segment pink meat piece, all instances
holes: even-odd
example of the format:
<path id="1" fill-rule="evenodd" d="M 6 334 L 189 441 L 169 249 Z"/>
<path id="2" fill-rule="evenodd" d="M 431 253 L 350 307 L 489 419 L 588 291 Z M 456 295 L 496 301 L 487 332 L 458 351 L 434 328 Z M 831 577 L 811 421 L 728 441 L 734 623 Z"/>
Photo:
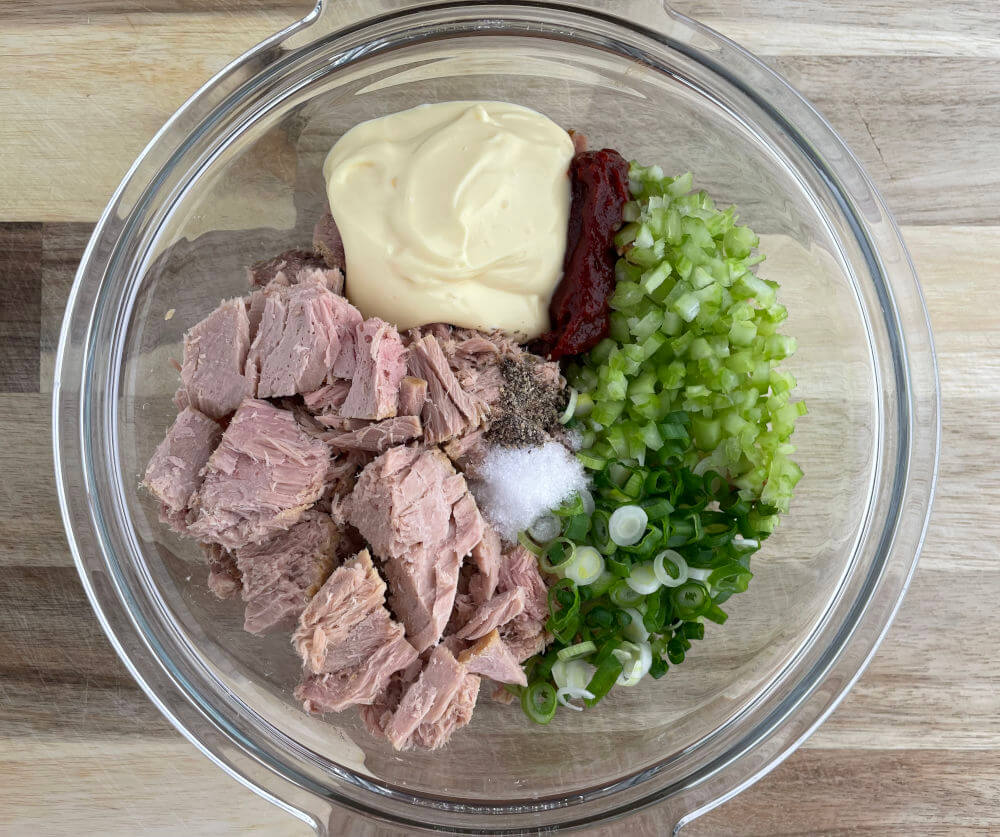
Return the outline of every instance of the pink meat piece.
<path id="1" fill-rule="evenodd" d="M 363 427 L 345 432 L 328 435 L 326 442 L 335 450 L 359 450 L 380 453 L 393 446 L 418 438 L 422 429 L 420 419 L 414 415 L 403 415 L 368 424 Z"/>
<path id="2" fill-rule="evenodd" d="M 476 642 L 470 647 L 458 653 L 457 660 L 464 665 L 470 673 L 482 675 L 500 683 L 509 683 L 522 686 L 527 686 L 526 674 L 510 650 L 500 637 L 499 632 L 494 629 Z"/>
<path id="3" fill-rule="evenodd" d="M 399 387 L 406 370 L 406 351 L 395 327 L 378 318 L 371 318 L 355 328 L 355 370 L 350 391 L 339 412 L 345 417 L 378 420 L 395 416 L 397 412 Z"/>
<path id="4" fill-rule="evenodd" d="M 340 711 L 352 705 L 373 703 L 387 687 L 393 674 L 409 667 L 417 660 L 417 653 L 405 639 L 403 627 L 393 620 L 384 606 L 385 584 L 374 569 L 369 553 L 364 550 L 333 573 L 302 613 L 292 641 L 304 663 L 303 679 L 294 693 L 308 712 Z"/>
<path id="5" fill-rule="evenodd" d="M 579 154 L 586 151 L 588 143 L 586 135 L 581 132 L 570 129 L 568 132 L 573 143 L 574 154 Z"/>
<path id="6" fill-rule="evenodd" d="M 366 466 L 358 480 L 347 511 L 349 519 L 384 562 L 384 570 L 389 581 L 393 608 L 406 626 L 408 639 L 419 651 L 423 651 L 439 639 L 452 611 L 462 560 L 483 537 L 483 521 L 463 477 L 456 473 L 445 456 L 438 450 L 401 447 L 390 449 Z"/>
<path id="7" fill-rule="evenodd" d="M 409 349 L 409 367 L 411 376 L 423 378 L 428 384 L 428 397 L 421 414 L 426 442 L 436 444 L 466 433 L 482 424 L 488 413 L 488 404 L 464 390 L 451 368 L 435 336 L 427 335 L 411 343 Z"/>
<path id="8" fill-rule="evenodd" d="M 524 612 L 531 618 L 540 622 L 547 620 L 549 615 L 548 602 L 548 589 L 539 571 L 536 557 L 519 543 L 503 556 L 499 571 L 498 586 L 499 591 L 507 591 L 519 588 L 524 591 Z"/>
<path id="9" fill-rule="evenodd" d="M 219 599 L 228 599 L 238 594 L 242 588 L 242 578 L 238 567 L 232 553 L 215 544 L 203 546 L 209 566 L 209 572 L 207 583 L 211 592 Z"/>
<path id="10" fill-rule="evenodd" d="M 451 615 L 446 625 L 444 632 L 446 636 L 454 636 L 469 620 L 476 610 L 478 606 L 469 593 L 460 591 L 456 593 Z"/>
<path id="11" fill-rule="evenodd" d="M 190 505 L 191 497 L 202 483 L 201 472 L 222 437 L 222 428 L 213 420 L 197 410 L 189 407 L 182 410 L 176 418 L 151 458 L 146 470 L 143 484 L 150 493 L 160 501 L 169 513 L 174 515 L 185 514 Z"/>
<path id="12" fill-rule="evenodd" d="M 342 272 L 346 271 L 346 259 L 343 241 L 331 212 L 326 212 L 315 225 L 313 235 L 313 246 L 322 256 L 324 261 L 329 267 L 334 268 Z"/>
<path id="13" fill-rule="evenodd" d="M 292 413 L 255 399 L 246 399 L 239 407 L 206 466 L 204 481 L 192 500 L 193 521 L 188 528 L 189 533 L 200 540 L 232 549 L 261 540 L 294 524 L 321 495 L 329 459 L 329 450 L 323 441 L 311 437 L 302 430 Z"/>
<path id="14" fill-rule="evenodd" d="M 406 690 L 418 677 L 423 668 L 423 661 L 418 658 L 405 669 L 396 672 L 391 676 L 387 685 L 376 697 L 371 704 L 361 706 L 359 709 L 362 720 L 371 735 L 378 737 L 385 737 L 385 731 Z"/>
<path id="15" fill-rule="evenodd" d="M 472 551 L 472 560 L 477 569 L 477 573 L 470 579 L 469 591 L 474 601 L 478 604 L 484 603 L 494 595 L 498 582 L 500 568 L 503 560 L 501 552 L 501 544 L 499 535 L 491 526 L 485 526 L 483 538 Z"/>
<path id="16" fill-rule="evenodd" d="M 286 287 L 273 285 L 264 291 L 265 301 L 260 323 L 246 361 L 247 378 L 256 388 L 257 396 L 263 398 L 289 396 L 304 392 L 313 392 L 323 384 L 342 351 L 342 336 L 352 329 L 355 321 L 350 304 L 318 282 L 312 280 Z"/>
<path id="17" fill-rule="evenodd" d="M 334 411 L 322 413 L 315 416 L 316 422 L 328 430 L 332 430 L 338 433 L 348 432 L 370 426 L 374 422 L 364 419 L 347 418 Z"/>
<path id="18" fill-rule="evenodd" d="M 259 261 L 247 268 L 248 282 L 251 288 L 263 288 L 273 283 L 277 285 L 290 286 L 308 275 L 312 275 L 308 271 L 322 270 L 328 268 L 320 253 L 297 249 L 290 249 L 272 258 Z M 336 294 L 341 291 L 331 288 Z M 335 271 L 329 271 L 332 275 Z"/>
<path id="19" fill-rule="evenodd" d="M 180 374 L 183 392 L 174 397 L 177 403 L 193 407 L 211 418 L 222 419 L 234 411 L 246 396 L 252 394 L 252 386 L 243 373 L 250 344 L 249 323 L 246 305 L 243 299 L 233 299 L 224 302 L 214 311 L 185 334 L 183 360 Z"/>
<path id="20" fill-rule="evenodd" d="M 466 623 L 456 634 L 460 638 L 470 640 L 476 640 L 486 635 L 522 613 L 525 607 L 525 594 L 523 588 L 515 588 L 497 594 L 477 608 Z"/>
<path id="21" fill-rule="evenodd" d="M 336 455 L 331 457 L 324 477 L 322 494 L 316 504 L 317 508 L 329 512 L 332 504 L 337 499 L 348 496 L 354 488 L 356 481 L 356 476 L 361 467 L 354 458 L 346 455 Z"/>
<path id="22" fill-rule="evenodd" d="M 477 478 L 489 450 L 489 445 L 486 439 L 487 424 L 478 429 L 449 441 L 442 446 L 444 451 L 459 470 L 463 472 L 467 477 Z"/>
<path id="23" fill-rule="evenodd" d="M 412 744 L 430 750 L 437 750 L 447 744 L 454 732 L 468 724 L 471 720 L 477 700 L 482 679 L 474 674 L 466 674 L 459 688 L 448 704 L 441 718 L 433 722 L 427 721 L 421 723 L 413 733 L 410 740 Z"/>
<path id="24" fill-rule="evenodd" d="M 524 612 L 504 625 L 499 630 L 499 634 L 516 660 L 522 662 L 543 651 L 545 647 L 551 640 L 551 636 L 545 631 L 543 623 L 533 619 Z"/>
<path id="25" fill-rule="evenodd" d="M 408 687 L 385 729 L 386 736 L 396 749 L 403 749 L 411 743 L 410 738 L 419 726 L 424 723 L 432 724 L 444 717 L 452 700 L 464 683 L 467 672 L 446 647 L 439 645 L 432 652 L 426 665 L 417 680 Z"/>
<path id="26" fill-rule="evenodd" d="M 294 622 L 323 583 L 333 567 L 338 539 L 338 530 L 328 515 L 312 511 L 305 513 L 297 524 L 258 544 L 249 544 L 234 550 L 233 556 L 242 576 L 242 596 L 246 606 L 244 628 L 251 633 L 258 634 Z"/>
<path id="27" fill-rule="evenodd" d="M 342 380 L 336 380 L 312 392 L 303 394 L 303 399 L 306 409 L 313 413 L 321 413 L 327 410 L 338 410 L 343 404 L 347 397 L 351 385 L 350 381 Z"/>
<path id="28" fill-rule="evenodd" d="M 407 376 L 401 379 L 398 400 L 399 404 L 398 409 L 398 415 L 408 415 L 419 416 L 426 401 L 428 385 L 425 379 Z"/>
<path id="29" fill-rule="evenodd" d="M 509 706 L 517 701 L 517 697 L 509 691 L 504 685 L 499 685 L 492 691 L 490 696 L 493 701 Z"/>

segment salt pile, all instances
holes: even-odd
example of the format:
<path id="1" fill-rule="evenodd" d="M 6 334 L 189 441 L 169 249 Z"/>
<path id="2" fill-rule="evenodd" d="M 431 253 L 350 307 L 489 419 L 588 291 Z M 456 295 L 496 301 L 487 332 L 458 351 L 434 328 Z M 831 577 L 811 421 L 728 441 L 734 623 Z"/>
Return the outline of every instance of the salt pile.
<path id="1" fill-rule="evenodd" d="M 581 464 L 562 444 L 550 441 L 538 447 L 518 448 L 492 447 L 478 471 L 479 479 L 469 485 L 481 510 L 504 539 L 512 541 L 541 515 L 559 505 L 574 494 L 587 488 L 588 482 Z"/>

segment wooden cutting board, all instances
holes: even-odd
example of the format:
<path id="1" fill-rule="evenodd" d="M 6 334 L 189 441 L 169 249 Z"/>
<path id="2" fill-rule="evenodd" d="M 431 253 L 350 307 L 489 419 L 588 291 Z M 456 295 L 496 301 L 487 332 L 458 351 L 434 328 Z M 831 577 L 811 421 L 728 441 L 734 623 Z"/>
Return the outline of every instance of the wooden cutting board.
<path id="1" fill-rule="evenodd" d="M 1000 829 L 1000 667 L 995 656 L 1000 630 L 1000 471 L 997 433 L 1000 391 L 1000 28 L 996 0 L 882 0 L 679 0 L 674 6 L 743 43 L 784 74 L 815 103 L 861 158 L 898 217 L 923 282 L 937 340 L 943 397 L 944 445 L 937 502 L 923 557 L 906 602 L 874 663 L 832 718 L 788 761 L 751 789 L 692 824 L 684 833 L 704 835 L 983 833 Z M 210 75 L 246 48 L 307 12 L 309 0 L 5 0 L 0 10 L 0 532 L 0 834 L 20 835 L 246 834 L 303 835 L 305 827 L 229 779 L 180 738 L 139 691 L 115 656 L 90 612 L 64 541 L 55 496 L 48 432 L 53 350 L 72 275 L 94 221 L 129 163 L 172 111 Z M 663 833 L 653 816 L 628 824 L 636 835 Z"/>

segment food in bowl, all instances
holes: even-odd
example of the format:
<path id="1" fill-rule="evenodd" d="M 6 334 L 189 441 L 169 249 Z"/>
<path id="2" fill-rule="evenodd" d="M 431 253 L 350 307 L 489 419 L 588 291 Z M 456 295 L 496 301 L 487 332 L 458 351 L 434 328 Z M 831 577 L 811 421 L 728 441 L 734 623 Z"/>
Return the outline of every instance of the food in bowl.
<path id="1" fill-rule="evenodd" d="M 800 475 L 789 439 L 804 406 L 791 401 L 794 378 L 777 367 L 796 345 L 777 331 L 786 314 L 773 285 L 755 274 L 757 237 L 683 177 L 627 162 L 616 150 L 586 151 L 586 142 L 531 110 L 506 103 L 451 102 L 417 108 L 360 124 L 334 145 L 324 167 L 331 212 L 316 224 L 313 251 L 292 250 L 249 267 L 249 295 L 225 301 L 185 335 L 177 418 L 148 465 L 144 484 L 160 503 L 163 523 L 204 544 L 211 588 L 219 597 L 242 595 L 249 632 L 289 630 L 304 667 L 295 694 L 308 712 L 339 712 L 356 705 L 368 729 L 397 748 L 442 746 L 471 719 L 484 676 L 495 684 L 491 694 L 545 725 L 561 707 L 591 708 L 612 690 L 663 676 L 704 634 L 704 621 L 725 622 L 724 601 L 750 582 L 749 560 L 786 510 Z"/>

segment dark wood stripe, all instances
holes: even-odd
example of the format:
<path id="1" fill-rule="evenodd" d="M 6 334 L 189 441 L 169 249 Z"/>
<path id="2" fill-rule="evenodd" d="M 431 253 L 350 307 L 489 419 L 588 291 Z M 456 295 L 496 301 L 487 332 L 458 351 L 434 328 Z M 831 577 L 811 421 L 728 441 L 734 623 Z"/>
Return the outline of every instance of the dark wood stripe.
<path id="1" fill-rule="evenodd" d="M 0 223 L 0 288 L 3 292 L 0 307 L 0 392 L 39 392 L 39 346 L 41 285 L 42 225 L 35 223 Z"/>
<path id="2" fill-rule="evenodd" d="M 53 370 L 59 335 L 66 304 L 76 271 L 93 228 L 90 223 L 46 223 L 42 225 L 40 327 L 39 341 L 40 351 L 39 389 L 43 393 L 51 392 Z"/>

